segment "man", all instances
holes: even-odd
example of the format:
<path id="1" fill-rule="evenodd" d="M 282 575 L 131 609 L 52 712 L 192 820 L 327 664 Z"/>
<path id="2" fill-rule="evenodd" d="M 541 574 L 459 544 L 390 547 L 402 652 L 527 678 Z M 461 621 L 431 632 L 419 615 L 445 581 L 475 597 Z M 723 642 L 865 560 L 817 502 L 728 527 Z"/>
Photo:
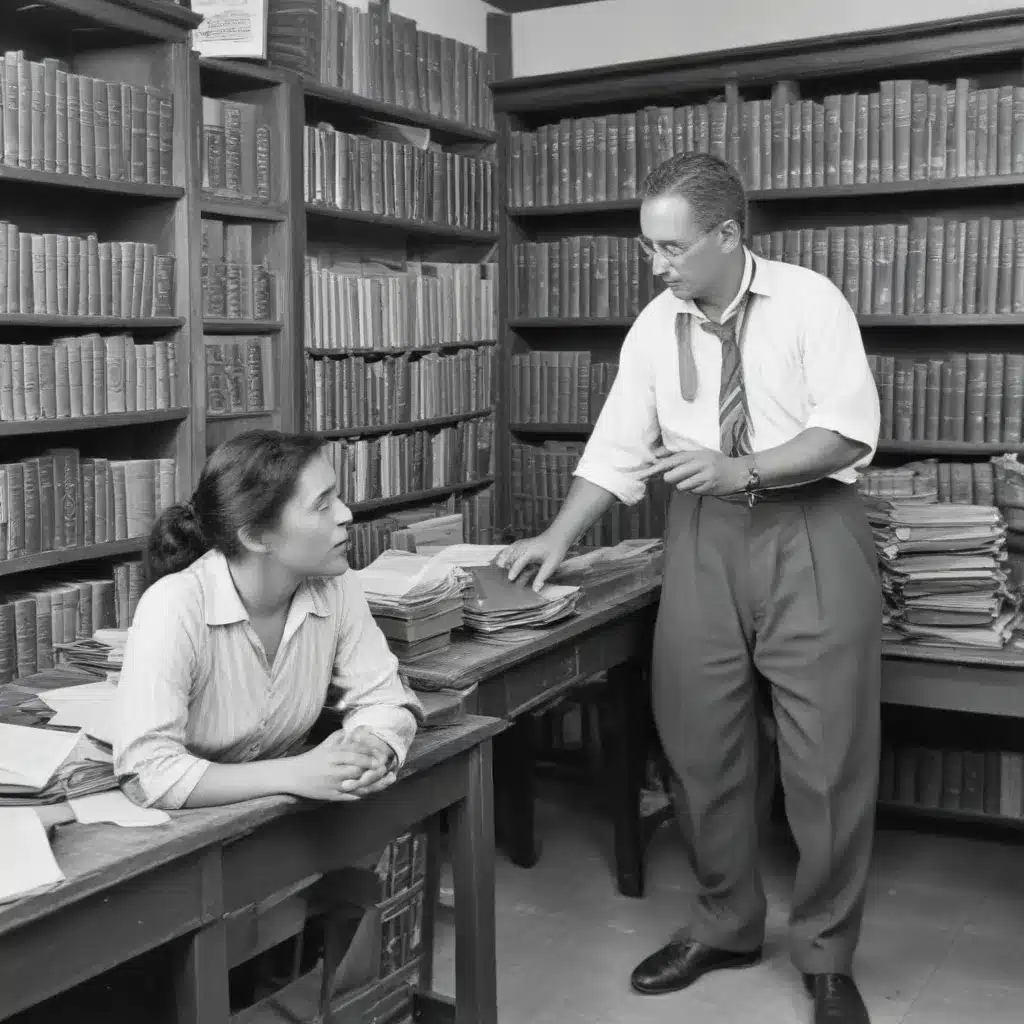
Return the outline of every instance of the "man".
<path id="1" fill-rule="evenodd" d="M 878 440 L 879 404 L 854 313 L 830 280 L 809 270 L 755 257 L 744 246 L 746 199 L 740 179 L 727 164 L 706 154 L 676 156 L 655 169 L 643 185 L 640 242 L 667 288 L 642 311 L 624 341 L 616 382 L 578 466 L 570 493 L 552 525 L 540 536 L 513 544 L 500 558 L 512 579 L 536 565 L 535 589 L 554 571 L 570 547 L 617 499 L 632 504 L 642 499 L 646 480 L 659 473 L 674 487 L 668 519 L 664 581 L 653 655 L 653 700 L 658 732 L 675 777 L 675 802 L 686 853 L 687 918 L 683 931 L 634 969 L 631 983 L 643 994 L 680 990 L 711 970 L 753 964 L 760 958 L 767 908 L 757 865 L 757 762 L 756 673 L 770 685 L 787 813 L 800 854 L 790 920 L 791 955 L 811 996 L 817 1024 L 867 1024 L 867 1011 L 851 975 L 871 852 L 879 754 L 881 597 L 872 535 L 855 488 L 856 467 L 869 463 Z"/>

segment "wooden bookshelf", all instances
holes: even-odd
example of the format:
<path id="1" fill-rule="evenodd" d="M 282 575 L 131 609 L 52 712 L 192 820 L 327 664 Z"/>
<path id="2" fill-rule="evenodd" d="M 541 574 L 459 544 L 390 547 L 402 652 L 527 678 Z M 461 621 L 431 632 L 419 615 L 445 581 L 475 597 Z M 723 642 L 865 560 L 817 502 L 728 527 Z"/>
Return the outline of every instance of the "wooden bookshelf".
<path id="1" fill-rule="evenodd" d="M 401 495 L 349 503 L 349 507 L 354 515 L 363 515 L 428 503 L 455 494 L 460 494 L 492 485 L 494 481 L 493 475 L 470 481 L 441 487 L 409 492 Z"/>
<path id="2" fill-rule="evenodd" d="M 180 421 L 187 419 L 190 413 L 189 408 L 174 408 L 163 410 L 117 413 L 89 416 L 27 421 L 0 422 L 0 437 L 14 437 L 41 434 L 66 433 L 77 433 L 84 430 L 115 429 L 123 427 Z"/>
<path id="3" fill-rule="evenodd" d="M 492 243 L 497 241 L 497 232 L 483 231 L 428 221 L 408 219 L 352 210 L 344 210 L 321 204 L 309 203 L 305 205 L 308 217 L 352 222 L 354 224 L 368 224 L 381 231 L 388 230 L 425 238 L 449 239 L 481 243 Z"/>
<path id="4" fill-rule="evenodd" d="M 0 217 L 24 234 L 81 238 L 95 234 L 102 255 L 104 243 L 133 242 L 150 247 L 122 251 L 150 267 L 150 287 L 141 298 L 100 262 L 100 280 L 79 277 L 111 312 L 98 315 L 61 314 L 60 308 L 85 309 L 84 288 L 74 300 L 61 259 L 47 265 L 45 301 L 37 292 L 37 279 L 8 299 L 8 310 L 31 303 L 32 312 L 0 312 L 0 344 L 24 357 L 30 345 L 41 351 L 58 340 L 92 334 L 131 337 L 136 345 L 124 356 L 118 343 L 105 350 L 105 389 L 84 403 L 85 415 L 57 417 L 44 401 L 43 383 L 14 379 L 11 390 L 23 395 L 26 407 L 0 421 L 5 466 L 35 460 L 55 448 L 74 448 L 81 458 L 115 461 L 174 459 L 173 480 L 164 474 L 162 498 L 169 501 L 191 494 L 202 457 L 202 415 L 196 418 L 189 373 L 202 342 L 192 283 L 198 210 L 192 193 L 193 135 L 191 128 L 190 32 L 201 19 L 186 7 L 159 0 L 44 0 L 35 4 L 10 4 L 0 28 L 0 52 L 22 52 L 29 80 L 64 97 L 68 82 L 103 81 L 100 122 L 69 118 L 67 106 L 44 108 L 44 137 L 26 153 L 18 150 L 19 138 L 5 134 L 0 161 Z M 57 534 L 53 550 L 37 550 L 50 544 L 49 527 L 28 517 L 39 513 L 41 498 L 33 479 L 30 495 L 7 508 L 6 557 L 0 564 L 6 595 L 31 587 L 57 587 L 76 575 L 82 562 L 96 578 L 112 579 L 112 561 L 138 561 L 145 538 L 63 547 Z M 150 86 L 151 145 L 133 154 L 122 135 L 110 135 L 109 111 L 141 97 Z M 135 380 L 142 344 L 149 359 L 160 349 L 158 395 L 148 394 L 144 381 L 130 398 L 117 399 L 119 383 Z M 165 256 L 174 256 L 172 289 L 166 316 L 122 316 L 122 299 L 144 309 L 156 303 L 159 275 L 171 272 Z M 93 497 L 82 476 L 67 491 L 78 503 L 79 541 L 92 537 Z M 128 412 L 106 412 L 108 402 L 127 406 Z M 7 543 L 27 526 L 24 545 Z M 58 388 L 57 411 L 66 402 Z M 173 365 L 177 377 L 162 374 Z M 45 569 L 45 577 L 25 576 Z"/>
<path id="5" fill-rule="evenodd" d="M 141 554 L 145 546 L 145 538 L 135 538 L 100 545 L 82 546 L 28 555 L 0 562 L 0 576 L 8 576 L 83 562 L 137 556 Z"/>
<path id="6" fill-rule="evenodd" d="M 571 236 L 637 236 L 640 199 L 605 187 L 615 176 L 601 174 L 598 165 L 603 144 L 599 120 L 605 114 L 628 115 L 650 108 L 698 107 L 725 97 L 726 129 L 737 123 L 739 136 L 725 132 L 724 155 L 745 156 L 730 140 L 743 138 L 744 124 L 764 127 L 763 108 L 770 107 L 775 82 L 792 81 L 800 88 L 798 99 L 823 104 L 825 96 L 874 93 L 882 81 L 920 79 L 943 84 L 966 78 L 979 90 L 1023 85 L 1024 14 L 1014 11 L 849 35 L 797 41 L 497 82 L 494 88 L 508 186 L 503 192 L 500 253 L 505 281 L 513 282 L 521 271 L 516 247 L 523 243 L 550 243 Z M 1024 162 L 979 168 L 971 175 L 935 174 L 930 165 L 938 150 L 925 154 L 928 170 L 910 180 L 872 181 L 866 132 L 852 153 L 840 151 L 835 162 L 853 155 L 853 175 L 812 184 L 801 165 L 800 188 L 771 174 L 773 188 L 748 187 L 748 231 L 751 238 L 793 231 L 857 225 L 909 225 L 912 217 L 1019 220 L 1023 215 Z M 978 661 L 989 653 L 948 650 L 942 663 L 926 649 L 894 653 L 887 647 L 884 662 L 884 701 L 952 711 L 1014 716 L 1024 715 L 1018 667 Z M 984 312 L 979 289 L 977 311 L 894 315 L 855 306 L 869 355 L 918 360 L 947 357 L 950 352 L 1024 354 L 1019 338 L 1024 309 L 1000 313 Z M 584 350 L 592 363 L 616 362 L 622 339 L 634 316 L 536 317 L 506 301 L 501 338 L 505 379 L 510 380 L 512 356 Z M 518 133 L 542 132 L 536 153 L 556 139 L 561 156 L 565 142 L 546 126 L 583 122 L 578 137 L 570 129 L 569 150 L 591 122 L 595 125 L 593 180 L 584 177 L 577 193 L 575 180 L 538 200 L 539 178 L 533 189 L 533 206 L 513 187 L 526 166 Z M 887 433 L 878 445 L 877 465 L 934 457 L 973 462 L 1024 449 L 1024 442 L 896 441 Z M 511 445 L 586 438 L 591 426 L 568 422 L 563 409 L 542 409 L 540 418 L 551 422 L 530 424 L 510 393 L 506 439 Z M 636 115 L 637 165 L 642 164 L 646 136 L 657 161 L 664 159 L 656 124 Z M 760 100 L 762 117 L 741 122 L 742 103 Z M 510 516 L 513 484 L 503 492 L 503 515 Z M 569 165 L 587 171 L 589 150 L 585 142 L 580 160 Z M 867 177 L 857 179 L 858 157 L 867 163 Z M 952 308 L 975 309 L 962 294 Z M 794 257 L 787 239 L 786 259 Z M 998 308 L 1011 309 L 1001 297 Z M 531 165 L 543 166 L 542 154 Z"/>
<path id="7" fill-rule="evenodd" d="M 452 425 L 468 420 L 482 418 L 491 414 L 493 410 L 489 407 L 482 410 L 397 423 L 351 427 L 329 430 L 314 431 L 315 436 L 330 439 L 371 436 L 393 433 L 404 433 Z"/>
<path id="8" fill-rule="evenodd" d="M 412 355 L 420 353 L 435 353 L 494 346 L 498 343 L 494 340 L 451 342 L 436 345 L 416 346 L 355 348 L 343 349 L 306 347 L 305 352 L 310 355 L 326 357 L 343 358 L 355 356 L 391 356 Z"/>
<path id="9" fill-rule="evenodd" d="M 247 316 L 211 315 L 217 300 L 209 295 L 214 283 L 207 281 L 202 323 L 204 337 L 230 347 L 232 336 L 270 336 L 270 365 L 262 366 L 265 388 L 273 386 L 271 395 L 265 394 L 266 408 L 229 409 L 231 389 L 225 366 L 209 382 L 206 344 L 202 366 L 196 366 L 198 401 L 206 409 L 204 451 L 209 451 L 238 432 L 259 426 L 294 431 L 299 425 L 295 402 L 297 360 L 301 341 L 301 267 L 305 225 L 301 208 L 301 155 L 296 155 L 301 133 L 296 76 L 283 70 L 246 61 L 200 58 L 196 62 L 197 95 L 193 118 L 203 142 L 198 155 L 193 188 L 202 220 L 225 239 L 241 239 L 254 265 L 265 265 L 273 275 L 271 320 Z M 240 181 L 229 181 L 219 166 L 215 149 L 222 120 L 234 117 L 237 110 L 242 126 Z M 259 167 L 267 167 L 266 193 L 257 196 Z M 265 152 L 259 152 L 259 131 L 266 129 Z M 255 286 L 247 303 L 255 303 Z M 216 405 L 211 405 L 210 390 L 216 395 Z M 221 304 L 230 301 L 226 289 Z"/>

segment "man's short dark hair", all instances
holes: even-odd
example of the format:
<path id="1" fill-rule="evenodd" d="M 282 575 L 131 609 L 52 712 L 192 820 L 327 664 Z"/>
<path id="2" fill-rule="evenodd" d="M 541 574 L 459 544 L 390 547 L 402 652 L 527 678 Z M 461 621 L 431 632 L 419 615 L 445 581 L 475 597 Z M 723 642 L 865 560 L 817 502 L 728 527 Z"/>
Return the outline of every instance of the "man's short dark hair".
<path id="1" fill-rule="evenodd" d="M 642 199 L 674 194 L 689 201 L 701 230 L 706 231 L 727 220 L 735 220 L 744 232 L 746 225 L 746 194 L 738 173 L 725 161 L 706 153 L 679 154 L 657 166 L 642 183 L 640 193 Z"/>

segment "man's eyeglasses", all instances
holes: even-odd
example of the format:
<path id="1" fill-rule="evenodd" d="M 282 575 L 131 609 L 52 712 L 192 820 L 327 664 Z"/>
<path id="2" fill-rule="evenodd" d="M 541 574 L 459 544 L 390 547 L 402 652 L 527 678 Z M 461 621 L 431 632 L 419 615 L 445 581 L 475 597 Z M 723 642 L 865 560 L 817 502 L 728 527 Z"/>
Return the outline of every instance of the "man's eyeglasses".
<path id="1" fill-rule="evenodd" d="M 673 242 L 662 243 L 650 240 L 643 236 L 636 236 L 642 253 L 648 261 L 653 261 L 657 256 L 669 262 L 676 263 L 681 261 L 702 243 L 719 225 L 715 226 L 703 233 L 692 243 L 688 245 L 683 245 Z"/>

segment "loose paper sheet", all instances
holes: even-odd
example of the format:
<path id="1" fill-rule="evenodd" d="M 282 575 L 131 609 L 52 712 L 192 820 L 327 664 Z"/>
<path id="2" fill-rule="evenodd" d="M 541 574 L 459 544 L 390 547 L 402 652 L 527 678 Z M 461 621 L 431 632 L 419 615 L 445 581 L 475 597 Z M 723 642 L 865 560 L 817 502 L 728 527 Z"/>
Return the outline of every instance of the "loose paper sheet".
<path id="1" fill-rule="evenodd" d="M 111 790 L 68 800 L 78 821 L 83 824 L 90 824 L 108 822 L 124 827 L 144 827 L 165 824 L 171 820 L 169 815 L 164 811 L 156 808 L 144 808 L 132 803 L 121 790 Z"/>
<path id="2" fill-rule="evenodd" d="M 18 899 L 33 893 L 43 891 L 63 881 L 64 877 L 52 854 L 43 824 L 33 807 L 0 807 L 0 904 Z"/>
<path id="3" fill-rule="evenodd" d="M 72 751 L 79 739 L 79 733 L 74 733 L 0 723 L 0 784 L 23 786 L 38 789 L 43 788 Z"/>

